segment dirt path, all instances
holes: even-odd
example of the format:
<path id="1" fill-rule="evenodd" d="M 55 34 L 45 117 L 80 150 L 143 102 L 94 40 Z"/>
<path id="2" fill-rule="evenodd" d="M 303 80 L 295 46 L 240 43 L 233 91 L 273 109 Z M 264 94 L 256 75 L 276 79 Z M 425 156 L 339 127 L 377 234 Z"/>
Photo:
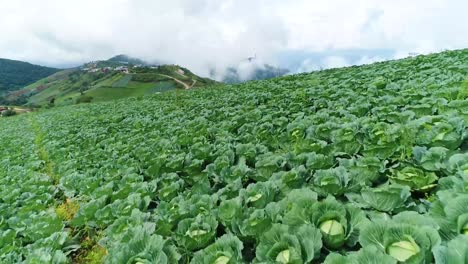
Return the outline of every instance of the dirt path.
<path id="1" fill-rule="evenodd" d="M 193 80 L 193 82 L 191 86 L 189 87 L 192 88 L 193 88 L 197 81 L 198 80 Z"/>
<path id="2" fill-rule="evenodd" d="M 44 166 L 41 168 L 41 172 L 45 174 L 50 177 L 53 181 L 56 186 L 59 183 L 60 177 L 55 173 L 53 161 L 50 159 L 49 154 L 44 146 L 45 135 L 42 130 L 39 124 L 35 118 L 30 116 L 29 119 L 31 126 L 32 130 L 35 135 L 34 143 L 38 151 L 38 155 L 39 159 L 43 161 Z"/>
<path id="3" fill-rule="evenodd" d="M 158 74 L 161 76 L 162 76 L 172 79 L 180 84 L 184 86 L 185 89 L 189 89 L 192 87 L 187 84 L 171 76 L 163 74 Z"/>

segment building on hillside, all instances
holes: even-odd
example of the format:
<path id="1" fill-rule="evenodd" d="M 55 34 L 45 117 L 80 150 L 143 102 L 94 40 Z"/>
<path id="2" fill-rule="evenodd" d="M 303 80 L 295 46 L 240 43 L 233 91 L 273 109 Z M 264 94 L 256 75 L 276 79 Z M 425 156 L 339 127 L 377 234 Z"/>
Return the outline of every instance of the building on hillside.
<path id="1" fill-rule="evenodd" d="M 129 70 L 127 66 L 118 66 L 120 67 L 116 67 L 115 70 L 116 71 L 120 71 L 120 72 L 128 74 L 129 72 Z"/>

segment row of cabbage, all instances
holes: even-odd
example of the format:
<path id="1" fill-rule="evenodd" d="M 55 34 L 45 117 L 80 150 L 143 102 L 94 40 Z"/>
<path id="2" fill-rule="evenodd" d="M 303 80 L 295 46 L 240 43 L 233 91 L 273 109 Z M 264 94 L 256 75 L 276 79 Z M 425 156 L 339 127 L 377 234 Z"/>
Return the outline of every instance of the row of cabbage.
<path id="1" fill-rule="evenodd" d="M 198 90 L 106 103 L 57 109 L 35 115 L 33 125 L 28 126 L 25 118 L 8 120 L 5 141 L 11 143 L 2 149 L 6 158 L 17 152 L 17 158 L 1 159 L 8 169 L 0 180 L 9 187 L 8 193 L 14 193 L 21 182 L 32 178 L 23 173 L 38 175 L 47 183 L 47 191 L 31 185 L 35 192 L 20 189 L 19 194 L 42 202 L 43 207 L 29 208 L 24 201 L 0 198 L 6 209 L 0 227 L 6 240 L 0 240 L 0 260 L 33 263 L 39 256 L 43 262 L 65 263 L 75 261 L 74 256 L 81 250 L 84 237 L 95 239 L 108 252 L 103 260 L 107 263 L 378 263 L 466 263 L 468 256 L 468 171 L 467 136 L 468 106 L 464 81 L 468 73 L 468 52 L 464 50 L 366 66 L 331 70 L 239 85 Z M 45 162 L 28 147 L 38 134 L 34 121 L 45 136 L 40 143 L 53 163 L 53 174 L 61 178 L 56 184 L 43 173 Z M 36 221 L 51 230 L 42 234 L 29 228 L 30 223 L 15 211 L 36 212 L 46 218 Z M 73 201 L 81 206 L 70 219 L 60 219 L 53 209 L 66 201 Z M 22 152 L 15 146 L 25 146 L 31 159 L 21 159 Z M 35 234 L 35 239 L 23 239 Z M 13 167 L 24 173 L 13 172 Z"/>
<path id="2" fill-rule="evenodd" d="M 40 133 L 36 134 L 33 120 L 26 116 L 22 116 L 0 122 L 0 250 L 0 263 L 52 263 L 68 262 L 66 252 L 70 252 L 78 247 L 68 236 L 65 225 L 55 214 L 53 209 L 59 199 L 63 199 L 63 194 L 55 184 L 53 179 L 44 168 L 47 161 L 42 157 L 40 145 Z"/>

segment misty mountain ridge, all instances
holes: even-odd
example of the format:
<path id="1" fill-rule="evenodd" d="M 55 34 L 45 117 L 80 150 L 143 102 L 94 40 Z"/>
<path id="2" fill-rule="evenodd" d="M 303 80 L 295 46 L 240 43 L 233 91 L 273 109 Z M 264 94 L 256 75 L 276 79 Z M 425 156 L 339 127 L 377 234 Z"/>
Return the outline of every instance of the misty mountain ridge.
<path id="1" fill-rule="evenodd" d="M 117 55 L 107 60 L 109 62 L 114 62 L 123 64 L 140 65 L 144 65 L 146 66 L 151 65 L 151 64 L 141 59 L 129 56 L 124 54 L 119 54 L 121 55 Z"/>
<path id="2" fill-rule="evenodd" d="M 279 67 L 271 65 L 260 60 L 256 57 L 250 57 L 234 66 L 230 66 L 223 71 L 218 71 L 213 68 L 210 72 L 210 78 L 219 80 L 219 81 L 230 84 L 240 83 L 242 82 L 254 80 L 262 80 L 274 78 L 284 76 L 291 72 L 289 69 Z"/>
<path id="3" fill-rule="evenodd" d="M 112 57 L 106 60 L 99 60 L 87 62 L 80 66 L 77 67 L 80 68 L 99 68 L 110 67 L 129 66 L 133 67 L 134 66 L 146 67 L 155 66 L 155 64 L 152 64 L 142 59 L 129 56 L 130 55 L 121 54 Z"/>
<path id="4" fill-rule="evenodd" d="M 267 63 L 263 63 L 255 56 L 253 57 L 249 57 L 235 66 L 231 66 L 221 71 L 213 69 L 210 71 L 209 78 L 230 84 L 240 83 L 245 81 L 256 80 L 264 80 L 284 76 L 291 72 L 289 69 L 274 66 Z M 155 63 L 150 63 L 145 60 L 124 54 L 119 54 L 107 60 L 94 62 L 92 63 L 98 63 L 98 66 L 103 67 L 109 67 L 123 65 L 155 66 L 164 64 L 159 62 Z"/>
<path id="5" fill-rule="evenodd" d="M 245 75 L 241 74 L 238 69 L 231 67 L 228 68 L 226 73 L 222 81 L 229 84 L 240 83 L 245 81 L 258 80 L 264 80 L 283 76 L 288 74 L 290 71 L 287 69 L 277 67 L 266 64 L 262 65 L 264 66 L 254 68 L 253 70 Z"/>

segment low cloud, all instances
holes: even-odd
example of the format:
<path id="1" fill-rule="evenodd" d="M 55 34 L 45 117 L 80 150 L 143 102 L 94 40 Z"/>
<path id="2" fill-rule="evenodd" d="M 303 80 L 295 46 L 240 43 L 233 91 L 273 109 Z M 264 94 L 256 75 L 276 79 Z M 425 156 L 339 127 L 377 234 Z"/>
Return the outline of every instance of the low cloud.
<path id="1" fill-rule="evenodd" d="M 307 72 L 316 71 L 322 69 L 323 67 L 318 64 L 315 60 L 311 59 L 305 59 L 301 64 L 297 70 L 294 72 L 297 73 Z"/>
<path id="2" fill-rule="evenodd" d="M 385 58 L 377 56 L 371 57 L 367 56 L 365 56 L 356 62 L 356 65 L 360 65 L 371 64 L 377 62 L 385 61 L 386 60 L 390 58 Z"/>
<path id="3" fill-rule="evenodd" d="M 324 67 L 328 69 L 329 68 L 334 68 L 345 67 L 350 66 L 350 64 L 345 58 L 337 56 L 332 56 L 325 58 L 325 60 L 323 62 Z"/>

